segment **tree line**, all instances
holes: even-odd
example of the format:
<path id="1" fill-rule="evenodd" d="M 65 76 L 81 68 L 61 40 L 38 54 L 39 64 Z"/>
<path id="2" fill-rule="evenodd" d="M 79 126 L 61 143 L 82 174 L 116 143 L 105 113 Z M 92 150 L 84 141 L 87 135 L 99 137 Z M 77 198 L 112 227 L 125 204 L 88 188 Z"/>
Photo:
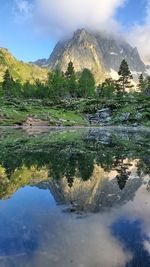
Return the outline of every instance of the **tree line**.
<path id="1" fill-rule="evenodd" d="M 96 86 L 96 84 L 94 76 L 90 70 L 86 68 L 80 73 L 76 73 L 72 62 L 70 61 L 67 68 L 66 72 L 62 72 L 58 69 L 49 72 L 47 79 L 44 83 L 38 79 L 33 83 L 31 83 L 28 81 L 23 84 L 18 80 L 14 80 L 10 73 L 11 72 L 7 69 L 5 73 L 2 84 L 2 92 L 5 97 L 9 97 L 12 96 L 16 97 L 33 98 L 41 98 L 39 99 L 48 98 L 52 99 L 65 98 L 85 98 L 97 96 L 100 97 L 106 97 L 108 98 L 114 95 L 124 95 L 127 91 L 132 89 L 134 86 L 132 82 L 133 78 L 127 62 L 124 59 L 121 63 L 118 73 L 118 80 L 114 80 L 110 78 L 106 79 L 105 82 Z M 146 88 L 150 88 L 150 75 L 145 78 L 142 73 L 139 77 L 139 82 L 137 86 L 139 92 L 143 92 Z"/>

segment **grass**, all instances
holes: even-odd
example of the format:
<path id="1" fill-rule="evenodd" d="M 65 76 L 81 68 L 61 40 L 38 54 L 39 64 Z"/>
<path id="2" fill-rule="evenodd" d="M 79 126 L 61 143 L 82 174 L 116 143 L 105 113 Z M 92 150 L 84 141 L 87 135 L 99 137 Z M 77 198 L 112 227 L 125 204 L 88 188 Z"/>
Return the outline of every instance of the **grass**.
<path id="1" fill-rule="evenodd" d="M 27 117 L 34 117 L 35 119 L 39 119 L 49 121 L 49 125 L 58 125 L 59 123 L 63 126 L 72 126 L 79 125 L 79 126 L 87 124 L 84 118 L 79 112 L 75 111 L 66 110 L 62 108 L 57 109 L 44 106 L 44 107 L 32 105 L 31 102 L 29 105 L 28 103 L 23 106 L 21 106 L 14 104 L 9 105 L 1 101 L 0 104 L 0 125 L 8 126 L 17 125 L 22 125 L 26 121 Z"/>
<path id="2" fill-rule="evenodd" d="M 112 111 L 112 115 L 110 125 L 119 125 L 123 123 L 120 120 L 121 115 L 125 113 L 131 113 L 128 121 L 124 123 L 129 126 L 135 123 L 139 125 L 150 126 L 150 117 L 149 98 L 145 98 L 141 96 L 134 97 L 134 99 L 130 99 L 127 95 L 124 99 L 99 99 L 99 102 L 95 99 L 72 99 L 68 100 L 66 99 L 55 102 L 49 99 L 19 99 L 15 98 L 7 100 L 0 96 L 0 125 L 6 126 L 19 125 L 24 125 L 28 117 L 31 117 L 35 119 L 39 119 L 43 121 L 46 121 L 46 125 L 53 126 L 88 126 L 89 124 L 86 118 L 86 114 L 94 114 L 100 109 L 108 107 Z M 136 119 L 137 114 L 141 114 L 141 119 Z M 99 127 L 99 124 L 94 125 Z"/>

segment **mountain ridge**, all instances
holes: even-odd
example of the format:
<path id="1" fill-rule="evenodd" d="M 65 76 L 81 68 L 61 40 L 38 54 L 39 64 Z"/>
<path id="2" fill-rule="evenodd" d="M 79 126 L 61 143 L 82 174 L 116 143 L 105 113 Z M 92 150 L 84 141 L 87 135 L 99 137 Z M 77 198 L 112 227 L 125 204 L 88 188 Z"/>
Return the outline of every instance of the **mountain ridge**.
<path id="1" fill-rule="evenodd" d="M 56 69 L 58 68 L 65 72 L 68 62 L 72 61 L 74 65 L 76 72 L 81 71 L 85 68 L 89 68 L 93 73 L 96 79 L 97 83 L 104 81 L 107 77 L 117 78 L 117 74 L 122 60 L 125 59 L 128 63 L 130 69 L 135 79 L 142 73 L 145 74 L 146 72 L 146 67 L 141 59 L 139 54 L 137 48 L 132 46 L 124 40 L 111 36 L 106 35 L 101 33 L 88 31 L 85 29 L 80 29 L 75 31 L 72 37 L 71 37 L 66 40 L 58 42 L 55 47 L 49 58 L 45 62 L 44 58 L 44 65 L 40 64 L 43 60 L 39 60 L 38 62 L 34 62 L 34 64 L 38 64 L 41 66 L 46 66 L 51 69 Z"/>

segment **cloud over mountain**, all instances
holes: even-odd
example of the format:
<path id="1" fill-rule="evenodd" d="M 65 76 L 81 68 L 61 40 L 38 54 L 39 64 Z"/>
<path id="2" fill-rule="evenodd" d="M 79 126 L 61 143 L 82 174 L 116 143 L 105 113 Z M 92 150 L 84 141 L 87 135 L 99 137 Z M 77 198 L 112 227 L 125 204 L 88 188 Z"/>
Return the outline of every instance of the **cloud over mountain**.
<path id="1" fill-rule="evenodd" d="M 122 27 L 121 23 L 117 20 L 116 15 L 119 8 L 129 4 L 130 0 L 63 0 L 14 0 L 17 4 L 17 10 L 20 15 L 26 17 L 27 19 L 32 21 L 31 25 L 31 29 L 34 29 L 39 34 L 43 33 L 51 38 L 51 40 L 58 41 L 59 39 L 66 38 L 66 36 L 71 34 L 78 29 L 81 28 L 103 31 L 110 33 L 122 33 Z M 147 9 L 145 13 L 146 14 L 142 24 L 141 22 L 136 24 L 132 27 L 125 30 L 128 30 L 128 34 L 125 36 L 132 45 L 137 47 L 142 57 L 145 62 L 150 63 L 150 37 L 150 0 L 144 0 L 144 9 L 147 2 Z"/>
<path id="2" fill-rule="evenodd" d="M 134 26 L 130 32 L 129 37 L 129 39 L 130 43 L 138 47 L 138 49 L 144 61 L 145 62 L 149 64 L 150 62 L 150 0 L 147 0 L 147 10 L 145 19 L 143 25 L 138 25 L 138 24 Z"/>
<path id="3" fill-rule="evenodd" d="M 125 0 L 80 0 L 35 0 L 31 3 L 26 0 L 22 0 L 18 7 L 22 10 L 25 9 L 25 13 L 28 9 L 31 13 L 31 9 L 28 5 L 32 5 L 32 15 L 34 23 L 37 27 L 38 31 L 42 31 L 48 34 L 57 39 L 63 37 L 65 33 L 66 35 L 71 33 L 77 29 L 85 27 L 86 28 L 98 30 L 102 30 L 112 31 L 112 27 L 118 30 L 119 26 L 115 18 L 116 11 L 120 7 L 127 1 Z"/>

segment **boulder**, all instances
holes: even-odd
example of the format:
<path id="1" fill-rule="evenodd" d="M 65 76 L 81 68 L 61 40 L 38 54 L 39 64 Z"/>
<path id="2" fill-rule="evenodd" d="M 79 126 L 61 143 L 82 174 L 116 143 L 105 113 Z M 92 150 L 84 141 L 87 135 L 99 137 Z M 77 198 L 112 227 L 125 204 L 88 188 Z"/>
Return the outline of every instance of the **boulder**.
<path id="1" fill-rule="evenodd" d="M 123 123 L 127 122 L 129 119 L 131 114 L 129 113 L 122 113 L 120 117 L 119 116 L 119 120 Z"/>
<path id="2" fill-rule="evenodd" d="M 96 114 L 99 119 L 100 120 L 104 120 L 111 116 L 111 112 L 110 108 L 106 108 L 104 109 L 98 110 Z"/>
<path id="3" fill-rule="evenodd" d="M 106 131 L 102 131 L 101 129 L 101 131 L 98 129 L 90 129 L 86 134 L 85 139 L 87 140 L 91 140 L 96 141 L 102 144 L 111 144 L 112 140 L 112 136 L 110 132 Z"/>
<path id="4" fill-rule="evenodd" d="M 144 93 L 146 96 L 150 96 L 150 88 L 146 88 L 144 92 Z"/>
<path id="5" fill-rule="evenodd" d="M 140 121 L 142 118 L 142 114 L 138 112 L 137 112 L 135 116 L 135 120 Z"/>

